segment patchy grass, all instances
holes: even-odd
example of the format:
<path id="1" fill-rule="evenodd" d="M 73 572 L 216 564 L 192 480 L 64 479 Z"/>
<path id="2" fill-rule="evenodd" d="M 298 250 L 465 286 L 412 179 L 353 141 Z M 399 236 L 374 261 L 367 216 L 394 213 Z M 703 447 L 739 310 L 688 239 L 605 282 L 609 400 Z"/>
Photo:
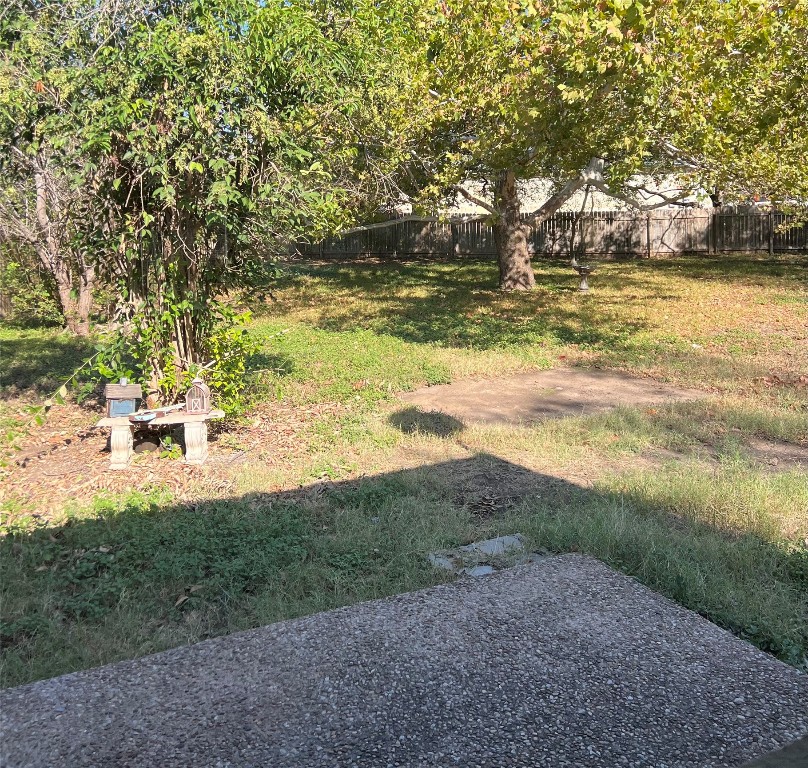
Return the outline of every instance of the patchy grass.
<path id="1" fill-rule="evenodd" d="M 5 462 L 7 455 L 32 423 L 32 415 L 27 411 L 33 406 L 39 406 L 45 398 L 51 395 L 93 352 L 90 340 L 73 337 L 61 330 L 51 329 L 22 329 L 0 326 L 0 467 Z"/>
<path id="2" fill-rule="evenodd" d="M 60 330 L 23 330 L 0 327 L 0 401 L 26 394 L 35 397 L 44 397 L 52 393 L 92 352 L 92 345 L 89 340 L 76 338 Z"/>
<path id="3" fill-rule="evenodd" d="M 432 360 L 440 362 L 453 378 L 547 367 L 561 362 L 627 369 L 687 385 L 742 392 L 761 387 L 759 380 L 775 371 L 791 375 L 808 369 L 808 347 L 805 328 L 808 318 L 808 262 L 803 256 L 767 262 L 751 258 L 715 258 L 702 257 L 626 262 L 607 261 L 597 266 L 589 295 L 577 292 L 576 274 L 561 262 L 544 260 L 536 262 L 537 289 L 529 293 L 503 294 L 496 290 L 496 265 L 487 261 L 329 264 L 299 267 L 279 294 L 277 304 L 268 308 L 268 317 L 282 317 L 286 326 L 334 332 L 368 330 L 378 339 L 393 337 L 428 350 Z"/>
<path id="4" fill-rule="evenodd" d="M 636 471 L 606 478 L 596 485 L 596 493 L 576 494 L 574 503 L 566 504 L 563 509 L 540 499 L 527 503 L 514 522 L 538 544 L 556 552 L 583 551 L 599 558 L 793 665 L 804 667 L 808 648 L 808 548 L 801 543 L 808 534 L 808 486 L 804 472 L 764 476 L 739 462 L 729 462 L 714 471 L 692 463 L 671 463 L 655 471 Z"/>
<path id="5" fill-rule="evenodd" d="M 2 674 L 5 685 L 153 652 L 187 642 L 291 617 L 433 584 L 442 577 L 423 566 L 425 551 L 470 537 L 469 515 L 429 489 L 417 486 L 415 478 L 401 477 L 334 490 L 327 494 L 305 492 L 289 496 L 255 494 L 194 504 L 173 504 L 159 492 L 98 501 L 92 508 L 73 511 L 62 524 L 8 537 L 1 542 L 3 584 L 9 588 L 3 598 L 4 621 L 0 629 L 6 649 Z"/>
<path id="6" fill-rule="evenodd" d="M 577 276 L 562 263 L 541 261 L 537 266 L 538 291 L 506 296 L 493 289 L 497 268 L 490 262 L 298 264 L 276 291 L 277 301 L 257 309 L 253 331 L 264 347 L 251 366 L 254 408 L 213 443 L 210 464 L 172 492 L 155 487 L 155 472 L 138 469 L 138 488 L 71 503 L 85 479 L 80 472 L 65 482 L 60 510 L 43 514 L 38 485 L 1 503 L 6 536 L 0 542 L 5 685 L 13 684 L 159 650 L 263 623 L 437 583 L 444 575 L 429 568 L 424 556 L 432 550 L 519 529 L 537 548 L 589 552 L 797 666 L 805 665 L 808 643 L 808 484 L 803 466 L 768 466 L 751 448 L 753 440 L 773 441 L 797 450 L 808 446 L 808 400 L 801 376 L 808 373 L 808 286 L 805 257 L 774 261 L 697 258 L 599 264 L 588 296 L 576 292 Z M 563 365 L 616 368 L 708 391 L 708 399 L 650 408 L 620 408 L 608 413 L 517 427 L 467 425 L 441 414 L 424 414 L 395 400 L 399 392 L 467 377 L 490 377 Z M 85 352 L 62 334 L 1 330 L 0 420 L 11 417 L 71 372 Z M 160 473 L 181 476 L 181 463 L 163 462 Z"/>

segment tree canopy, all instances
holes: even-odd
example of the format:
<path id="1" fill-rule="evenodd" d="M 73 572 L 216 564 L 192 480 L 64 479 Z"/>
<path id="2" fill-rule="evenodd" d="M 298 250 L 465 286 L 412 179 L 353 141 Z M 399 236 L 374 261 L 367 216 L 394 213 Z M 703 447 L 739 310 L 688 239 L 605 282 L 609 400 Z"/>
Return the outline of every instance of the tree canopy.
<path id="1" fill-rule="evenodd" d="M 1 104 L 0 142 L 21 157 L 43 154 L 59 175 L 77 169 L 65 182 L 74 190 L 91 187 L 96 207 L 83 241 L 93 243 L 98 266 L 120 287 L 119 317 L 127 328 L 121 344 L 109 359 L 109 373 L 124 370 L 127 359 L 138 360 L 150 391 L 174 397 L 193 370 L 214 360 L 213 383 L 224 360 L 243 361 L 239 335 L 223 329 L 232 318 L 217 297 L 232 289 L 255 285 L 271 259 L 300 237 L 317 237 L 343 226 L 390 191 L 385 186 L 396 160 L 397 143 L 383 108 L 391 90 L 401 86 L 387 62 L 409 28 L 384 17 L 384 4 L 359 2 L 349 7 L 283 0 L 261 4 L 239 0 L 120 4 L 71 0 L 29 6 L 21 2 L 4 20 L 4 77 L 8 86 Z M 242 361 L 225 371 L 229 379 L 237 378 Z M 38 234 L 45 237 L 52 228 L 40 224 Z"/>
<path id="2" fill-rule="evenodd" d="M 515 183 L 518 178 L 542 177 L 555 182 L 555 192 L 533 218 L 537 223 L 551 215 L 577 190 L 588 185 L 639 208 L 667 205 L 677 200 L 645 189 L 637 177 L 676 176 L 684 194 L 695 188 L 718 190 L 729 200 L 764 194 L 776 201 L 805 196 L 806 137 L 799 118 L 804 100 L 805 3 L 677 0 L 622 0 L 545 2 L 496 0 L 484 3 L 459 0 L 442 4 L 431 45 L 433 127 L 420 156 L 431 182 L 425 192 L 437 197 L 450 191 L 465 195 L 489 212 L 496 229 L 503 288 L 530 288 L 533 282 Z M 482 180 L 486 196 L 472 195 L 462 181 Z"/>

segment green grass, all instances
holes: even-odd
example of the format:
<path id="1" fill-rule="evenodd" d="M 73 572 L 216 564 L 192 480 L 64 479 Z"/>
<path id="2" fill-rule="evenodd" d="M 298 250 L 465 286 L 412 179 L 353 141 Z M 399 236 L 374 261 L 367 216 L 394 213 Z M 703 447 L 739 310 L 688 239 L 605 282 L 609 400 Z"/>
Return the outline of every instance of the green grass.
<path id="1" fill-rule="evenodd" d="M 6 399 L 16 394 L 25 393 L 43 397 L 47 396 L 72 374 L 83 361 L 92 354 L 92 345 L 90 341 L 73 337 L 60 330 L 20 330 L 0 327 L 0 399 Z"/>
<path id="2" fill-rule="evenodd" d="M 519 528 L 552 552 L 581 551 L 595 556 L 786 661 L 804 667 L 808 648 L 808 549 L 795 540 L 789 542 L 780 535 L 782 517 L 798 518 L 808 507 L 808 488 L 804 474 L 793 473 L 765 478 L 743 466 L 729 464 L 714 472 L 692 465 L 672 465 L 659 472 L 640 472 L 613 478 L 599 485 L 596 494 L 579 494 L 560 511 L 554 504 L 538 501 L 526 504 L 518 522 Z"/>
<path id="3" fill-rule="evenodd" d="M 315 413 L 282 456 L 249 451 L 246 462 L 227 470 L 221 492 L 201 483 L 179 499 L 148 486 L 78 506 L 66 499 L 62 513 L 36 518 L 37 491 L 3 502 L 5 536 L 0 542 L 4 685 L 11 685 L 138 655 L 268 622 L 426 586 L 445 578 L 425 562 L 428 551 L 519 530 L 538 548 L 590 553 L 796 666 L 805 666 L 808 642 L 808 477 L 797 470 L 775 473 L 751 459 L 746 446 L 754 438 L 808 446 L 808 398 L 797 374 L 808 372 L 806 258 L 774 260 L 698 258 L 599 264 L 590 295 L 579 295 L 575 273 L 558 261 L 537 264 L 538 290 L 528 295 L 504 295 L 495 290 L 496 266 L 488 262 L 301 265 L 279 285 L 274 303 L 255 308 L 253 331 L 263 347 L 251 364 L 252 401 L 272 419 L 274 406 Z M 489 377 L 562 365 L 618 368 L 707 391 L 708 399 L 653 408 L 619 408 L 612 412 L 521 427 L 473 426 L 401 406 L 399 392 L 472 376 Z M 90 350 L 60 333 L 0 330 L 0 422 L 49 392 Z M 513 496 L 486 513 L 476 498 Z M 220 436 L 223 445 L 239 450 L 238 433 Z"/>
<path id="4" fill-rule="evenodd" d="M 2 682 L 6 685 L 161 650 L 182 643 L 436 583 L 441 577 L 423 564 L 426 551 L 470 537 L 469 514 L 417 484 L 415 477 L 392 477 L 319 496 L 303 493 L 291 498 L 253 494 L 190 505 L 172 504 L 160 493 L 99 501 L 93 508 L 73 512 L 62 526 L 41 528 L 0 541 L 3 584 L 9 587 L 4 596 L 2 635 L 6 650 Z"/>
<path id="5" fill-rule="evenodd" d="M 796 371 L 805 360 L 803 332 L 807 317 L 808 260 L 800 256 L 767 263 L 750 257 L 713 259 L 702 256 L 645 262 L 603 262 L 592 277 L 592 293 L 578 294 L 575 274 L 563 262 L 540 260 L 536 266 L 538 289 L 529 293 L 503 294 L 496 290 L 496 264 L 480 261 L 433 263 L 329 264 L 299 268 L 279 293 L 279 302 L 268 310 L 270 317 L 282 317 L 286 327 L 333 332 L 367 330 L 377 337 L 399 339 L 430 354 L 431 359 L 444 365 L 453 377 L 547 366 L 561 359 L 651 373 L 683 384 L 716 386 L 733 391 L 747 389 L 752 380 L 774 369 Z M 782 302 L 795 297 L 803 301 Z"/>
<path id="6" fill-rule="evenodd" d="M 447 383 L 450 379 L 448 367 L 435 357 L 430 349 L 415 347 L 395 337 L 362 329 L 331 332 L 265 318 L 257 324 L 254 333 L 266 348 L 274 350 L 272 355 L 259 355 L 252 361 L 252 368 L 265 372 L 276 397 L 292 399 L 296 402 L 318 402 L 322 400 L 348 402 L 358 398 L 367 403 L 390 397 L 394 393 L 424 384 Z"/>
<path id="7" fill-rule="evenodd" d="M 4 465 L 16 445 L 34 423 L 31 409 L 39 406 L 93 354 L 91 340 L 72 337 L 60 329 L 20 329 L 0 325 L 0 467 Z"/>

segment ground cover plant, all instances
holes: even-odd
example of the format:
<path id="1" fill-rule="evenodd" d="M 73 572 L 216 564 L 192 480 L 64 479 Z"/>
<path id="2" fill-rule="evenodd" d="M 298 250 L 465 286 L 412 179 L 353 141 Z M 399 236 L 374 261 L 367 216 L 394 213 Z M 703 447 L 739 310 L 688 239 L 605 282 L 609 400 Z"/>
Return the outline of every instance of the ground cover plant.
<path id="1" fill-rule="evenodd" d="M 527 295 L 487 289 L 496 284 L 497 264 L 484 261 L 293 263 L 267 302 L 252 302 L 250 336 L 260 347 L 248 370 L 250 406 L 215 435 L 207 465 L 194 469 L 156 453 L 139 455 L 128 472 L 108 473 L 104 435 L 86 429 L 98 416 L 98 403 L 55 405 L 45 426 L 34 427 L 3 473 L 2 604 L 3 684 L 10 685 L 158 650 L 275 620 L 433 584 L 448 577 L 428 566 L 425 553 L 501 533 L 522 532 L 536 549 L 591 553 L 796 666 L 804 666 L 808 642 L 808 370 L 806 260 L 799 255 L 773 259 L 688 257 L 598 264 L 590 296 L 577 293 L 577 275 L 560 261 L 536 261 L 539 288 Z M 408 407 L 396 397 L 406 390 L 473 377 L 486 378 L 552 367 L 612 368 L 701 390 L 705 398 L 657 407 L 622 407 L 607 413 L 522 425 L 477 425 Z M 0 418 L 17 421 L 91 350 L 56 332 L 3 329 Z"/>

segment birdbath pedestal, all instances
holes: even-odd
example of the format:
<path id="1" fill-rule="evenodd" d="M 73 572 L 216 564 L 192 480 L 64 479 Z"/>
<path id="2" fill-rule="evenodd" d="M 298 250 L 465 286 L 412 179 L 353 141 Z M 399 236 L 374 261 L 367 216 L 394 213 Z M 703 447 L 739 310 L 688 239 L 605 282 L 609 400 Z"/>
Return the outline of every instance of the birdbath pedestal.
<path id="1" fill-rule="evenodd" d="M 580 292 L 589 292 L 589 287 L 587 277 L 594 271 L 594 267 L 589 265 L 575 265 L 573 268 L 577 271 L 581 278 L 579 289 Z"/>

